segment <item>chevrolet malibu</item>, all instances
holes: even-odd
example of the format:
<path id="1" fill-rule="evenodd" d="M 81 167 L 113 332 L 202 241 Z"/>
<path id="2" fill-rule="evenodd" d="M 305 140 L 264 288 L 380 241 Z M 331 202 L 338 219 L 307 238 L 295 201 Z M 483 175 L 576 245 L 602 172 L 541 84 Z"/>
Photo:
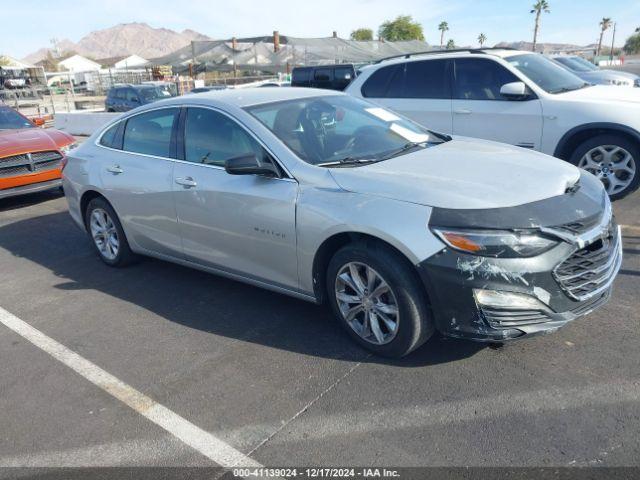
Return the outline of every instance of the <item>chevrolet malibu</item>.
<path id="1" fill-rule="evenodd" d="M 451 137 L 430 131 L 384 108 L 340 93 L 309 89 L 249 89 L 215 92 L 163 101 L 134 110 L 112 122 L 71 153 L 63 173 L 63 184 L 72 217 L 87 234 L 99 257 L 110 266 L 123 267 L 140 255 L 151 256 L 225 276 L 314 302 L 329 304 L 339 322 L 358 343 L 380 355 L 402 356 L 421 346 L 433 333 L 488 342 L 500 342 L 553 331 L 606 303 L 622 259 L 621 237 L 602 183 L 591 174 L 550 156 L 488 141 Z"/>

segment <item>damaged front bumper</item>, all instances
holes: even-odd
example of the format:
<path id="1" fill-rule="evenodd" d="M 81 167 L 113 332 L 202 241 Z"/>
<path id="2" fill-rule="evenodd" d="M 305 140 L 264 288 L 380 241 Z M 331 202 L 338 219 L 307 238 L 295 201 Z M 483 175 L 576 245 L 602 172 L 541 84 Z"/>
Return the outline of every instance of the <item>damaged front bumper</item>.
<path id="1" fill-rule="evenodd" d="M 593 205 L 590 215 L 600 220 L 579 232 L 570 232 L 564 228 L 550 227 L 555 219 L 548 221 L 540 220 L 538 227 L 561 240 L 556 247 L 538 256 L 526 258 L 492 258 L 463 253 L 448 247 L 418 265 L 418 271 L 429 295 L 437 330 L 446 335 L 481 341 L 504 341 L 537 334 L 551 333 L 568 323 L 591 312 L 609 301 L 613 282 L 620 268 L 622 260 L 622 242 L 620 230 L 611 215 L 610 204 Z M 524 211 L 518 207 L 517 215 L 521 218 Z M 464 222 L 460 215 L 456 220 L 458 225 Z M 478 219 L 477 212 L 469 218 Z M 530 222 L 533 216 L 525 215 Z"/>

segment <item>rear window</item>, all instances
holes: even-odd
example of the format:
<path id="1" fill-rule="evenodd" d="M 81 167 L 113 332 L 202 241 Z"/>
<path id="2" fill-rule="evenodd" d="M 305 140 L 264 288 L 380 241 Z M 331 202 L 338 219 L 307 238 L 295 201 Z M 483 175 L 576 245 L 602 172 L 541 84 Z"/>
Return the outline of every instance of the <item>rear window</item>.
<path id="1" fill-rule="evenodd" d="M 413 98 L 436 99 L 451 99 L 448 60 L 429 60 L 423 61 L 409 62 L 405 64 L 400 64 L 382 68 L 375 72 L 365 83 L 362 88 L 362 96 L 376 98 Z"/>
<path id="2" fill-rule="evenodd" d="M 314 78 L 316 81 L 327 82 L 332 81 L 333 79 L 333 70 L 329 68 L 319 68 L 321 69 L 316 69 L 314 74 Z"/>
<path id="3" fill-rule="evenodd" d="M 385 97 L 392 77 L 396 74 L 402 65 L 391 65 L 393 66 L 384 67 L 377 70 L 366 80 L 361 90 L 363 96 L 370 98 L 381 98 Z"/>
<path id="4" fill-rule="evenodd" d="M 312 70 L 310 69 L 295 69 L 293 72 L 292 81 L 297 82 L 308 82 L 311 78 L 311 74 Z"/>
<path id="5" fill-rule="evenodd" d="M 120 123 L 117 123 L 106 130 L 103 134 L 100 140 L 100 145 L 111 148 L 120 148 L 120 145 L 117 145 L 116 136 L 117 138 L 117 133 Z"/>
<path id="6" fill-rule="evenodd" d="M 127 122 L 125 129 L 123 145 L 124 150 L 131 152 L 162 157 L 171 157 L 171 139 L 173 126 L 178 116 L 179 111 L 176 107 L 143 113 L 132 117 Z"/>

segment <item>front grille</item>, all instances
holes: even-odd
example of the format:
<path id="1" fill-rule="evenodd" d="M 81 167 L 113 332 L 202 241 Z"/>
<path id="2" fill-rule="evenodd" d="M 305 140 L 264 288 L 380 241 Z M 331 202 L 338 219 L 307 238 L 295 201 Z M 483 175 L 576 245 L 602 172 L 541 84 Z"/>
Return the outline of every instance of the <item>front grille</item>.
<path id="1" fill-rule="evenodd" d="M 553 273 L 554 277 L 561 287 L 571 298 L 581 301 L 588 299 L 609 287 L 621 261 L 620 236 L 613 221 L 609 229 L 610 235 L 605 238 L 600 238 L 583 248 L 576 251 L 568 258 L 555 268 Z"/>
<path id="2" fill-rule="evenodd" d="M 29 154 L 23 154 L 0 158 L 0 178 L 17 176 L 60 168 L 63 157 L 58 151 L 43 151 Z"/>

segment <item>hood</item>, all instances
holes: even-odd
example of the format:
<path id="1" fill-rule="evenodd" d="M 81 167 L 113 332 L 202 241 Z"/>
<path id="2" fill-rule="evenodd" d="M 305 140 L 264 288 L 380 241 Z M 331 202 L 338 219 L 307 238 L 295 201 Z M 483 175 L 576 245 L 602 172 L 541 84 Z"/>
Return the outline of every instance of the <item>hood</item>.
<path id="1" fill-rule="evenodd" d="M 57 150 L 63 146 L 70 144 L 74 141 L 73 137 L 57 130 L 47 130 L 39 128 L 26 128 L 28 129 L 6 130 L 0 130 L 0 157 L 4 157 L 29 152 L 47 150 Z"/>
<path id="2" fill-rule="evenodd" d="M 639 78 L 638 76 L 628 72 L 619 71 L 611 70 L 598 70 L 600 71 L 581 72 L 576 74 L 583 79 L 591 81 L 599 82 L 610 80 L 626 80 L 630 82 L 630 86 L 633 86 L 635 80 Z"/>
<path id="3" fill-rule="evenodd" d="M 620 86 L 600 85 L 596 85 L 573 91 L 554 95 L 559 100 L 564 100 L 588 102 L 609 102 L 614 101 L 619 102 L 623 102 L 628 105 L 631 104 L 640 104 L 640 88 L 621 88 Z"/>
<path id="4" fill-rule="evenodd" d="M 580 174 L 577 168 L 565 162 L 543 154 L 498 143 L 460 137 L 456 137 L 449 142 L 377 163 L 351 168 L 331 168 L 331 173 L 340 187 L 348 191 L 385 197 L 397 200 L 437 207 L 456 209 L 498 208 L 515 206 L 561 195 L 579 179 Z"/>

